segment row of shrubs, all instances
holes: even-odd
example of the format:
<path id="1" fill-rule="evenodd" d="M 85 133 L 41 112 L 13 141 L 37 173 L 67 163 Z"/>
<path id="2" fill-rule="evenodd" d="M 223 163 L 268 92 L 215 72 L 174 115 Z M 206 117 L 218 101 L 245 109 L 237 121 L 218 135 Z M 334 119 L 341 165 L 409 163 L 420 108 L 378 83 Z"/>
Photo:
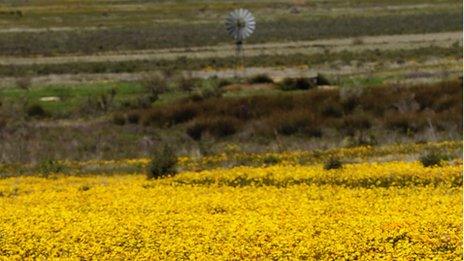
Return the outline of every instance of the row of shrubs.
<path id="1" fill-rule="evenodd" d="M 403 134 L 414 134 L 431 127 L 439 131 L 454 128 L 462 129 L 462 87 L 459 81 L 425 85 L 418 85 L 413 87 L 397 86 L 387 86 L 347 90 L 321 90 L 317 89 L 304 93 L 287 93 L 276 95 L 266 95 L 226 98 L 216 97 L 195 101 L 190 98 L 162 106 L 146 109 L 134 110 L 126 113 L 123 120 L 135 124 L 152 125 L 165 128 L 181 124 L 185 125 L 187 134 L 197 141 L 205 135 L 221 138 L 232 135 L 247 127 L 257 135 L 301 135 L 313 137 L 322 137 L 326 129 L 334 129 L 346 135 L 352 136 L 358 133 L 377 127 L 399 132 Z"/>
<path id="2" fill-rule="evenodd" d="M 163 145 L 156 150 L 153 155 L 153 158 L 149 166 L 147 173 L 147 179 L 156 179 L 174 175 L 178 172 L 177 164 L 178 166 L 178 161 L 177 157 L 173 148 L 167 145 Z M 443 162 L 450 159 L 447 155 L 442 153 L 438 151 L 429 151 L 420 156 L 419 160 L 424 167 L 428 167 L 441 166 Z M 325 170 L 329 171 L 330 170 L 340 169 L 343 168 L 344 163 L 341 159 L 337 158 L 330 158 L 325 161 L 323 166 Z M 266 163 L 274 164 L 278 163 L 278 159 L 275 159 Z M 49 164 L 45 166 L 49 167 Z"/>

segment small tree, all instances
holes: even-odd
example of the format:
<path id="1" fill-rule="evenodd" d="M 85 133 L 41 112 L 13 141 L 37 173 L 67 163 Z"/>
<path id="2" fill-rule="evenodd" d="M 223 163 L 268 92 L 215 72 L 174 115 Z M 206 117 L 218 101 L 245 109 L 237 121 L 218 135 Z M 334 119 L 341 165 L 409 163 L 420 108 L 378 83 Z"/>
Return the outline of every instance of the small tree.
<path id="1" fill-rule="evenodd" d="M 177 158 L 173 149 L 167 145 L 164 145 L 154 151 L 152 160 L 149 166 L 149 169 L 147 175 L 147 179 L 155 179 L 162 178 L 167 176 L 177 174 Z"/>
<path id="2" fill-rule="evenodd" d="M 177 80 L 177 86 L 179 90 L 184 91 L 182 92 L 190 93 L 195 89 L 197 85 L 198 79 L 194 79 L 191 75 L 186 75 L 188 76 L 181 75 Z"/>
<path id="3" fill-rule="evenodd" d="M 420 159 L 419 159 L 423 166 L 426 167 L 441 166 L 443 161 L 444 161 L 448 158 L 447 156 L 436 151 L 429 151 L 421 156 Z"/>
<path id="4" fill-rule="evenodd" d="M 152 103 L 158 100 L 160 95 L 166 92 L 167 88 L 167 83 L 165 79 L 166 78 L 159 74 L 152 74 L 150 75 L 145 75 L 143 78 L 141 83 L 147 93 L 149 101 Z"/>

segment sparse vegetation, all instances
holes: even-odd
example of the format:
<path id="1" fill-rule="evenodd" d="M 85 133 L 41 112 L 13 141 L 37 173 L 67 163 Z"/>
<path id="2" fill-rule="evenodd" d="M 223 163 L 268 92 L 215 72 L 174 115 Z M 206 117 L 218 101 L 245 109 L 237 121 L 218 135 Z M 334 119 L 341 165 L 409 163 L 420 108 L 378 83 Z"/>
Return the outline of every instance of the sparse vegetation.
<path id="1" fill-rule="evenodd" d="M 112 27 L 95 30 L 48 31 L 28 33 L 22 32 L 14 32 L 4 33 L 4 37 L 0 38 L 0 55 L 51 55 L 71 53 L 82 53 L 89 54 L 107 51 L 117 51 L 158 48 L 190 47 L 214 45 L 228 41 L 227 35 L 222 33 L 222 27 L 217 26 L 217 20 L 206 23 L 197 24 L 189 22 L 138 26 L 132 25 L 124 27 Z M 446 10 L 441 12 L 410 14 L 390 14 L 378 16 L 358 16 L 338 17 L 328 16 L 327 18 L 296 20 L 289 19 L 284 21 L 275 20 L 261 21 L 259 33 L 254 37 L 253 42 L 259 42 L 280 41 L 284 35 L 286 41 L 307 40 L 308 34 L 315 39 L 339 37 L 352 37 L 370 35 L 417 33 L 444 31 L 458 31 L 462 29 L 462 16 L 458 10 Z"/>
<path id="2" fill-rule="evenodd" d="M 158 100 L 160 95 L 166 92 L 167 88 L 167 84 L 166 80 L 164 76 L 159 74 L 145 74 L 141 84 L 145 88 L 147 95 L 147 100 L 151 103 L 152 103 Z"/>

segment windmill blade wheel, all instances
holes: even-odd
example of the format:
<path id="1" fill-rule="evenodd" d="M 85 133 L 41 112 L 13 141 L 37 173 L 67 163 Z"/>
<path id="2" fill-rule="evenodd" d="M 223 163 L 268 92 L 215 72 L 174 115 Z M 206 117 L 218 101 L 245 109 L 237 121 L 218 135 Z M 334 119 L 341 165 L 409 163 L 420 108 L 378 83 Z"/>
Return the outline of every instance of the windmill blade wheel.
<path id="1" fill-rule="evenodd" d="M 245 9 L 236 9 L 230 13 L 226 19 L 226 29 L 229 35 L 235 40 L 236 46 L 236 69 L 235 76 L 238 77 L 238 69 L 244 69 L 244 52 L 243 43 L 246 38 L 250 37 L 256 28 L 256 24 L 255 19 L 251 12 Z"/>

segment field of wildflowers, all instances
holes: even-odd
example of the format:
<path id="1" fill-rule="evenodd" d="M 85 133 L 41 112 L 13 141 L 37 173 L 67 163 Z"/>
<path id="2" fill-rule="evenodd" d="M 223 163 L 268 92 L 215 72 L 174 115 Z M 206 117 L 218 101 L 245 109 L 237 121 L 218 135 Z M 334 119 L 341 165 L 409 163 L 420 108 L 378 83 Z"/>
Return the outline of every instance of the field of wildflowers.
<path id="1" fill-rule="evenodd" d="M 324 170 L 322 164 L 304 165 L 281 163 L 270 166 L 247 166 L 182 172 L 175 176 L 156 180 L 148 180 L 142 175 L 93 175 L 77 176 L 56 174 L 48 177 L 25 176 L 0 179 L 0 259 L 53 258 L 98 259 L 102 260 L 127 259 L 201 259 L 311 259 L 419 259 L 460 260 L 462 255 L 462 161 L 456 161 L 427 169 L 417 162 L 397 162 L 345 164 L 341 169 Z"/>

